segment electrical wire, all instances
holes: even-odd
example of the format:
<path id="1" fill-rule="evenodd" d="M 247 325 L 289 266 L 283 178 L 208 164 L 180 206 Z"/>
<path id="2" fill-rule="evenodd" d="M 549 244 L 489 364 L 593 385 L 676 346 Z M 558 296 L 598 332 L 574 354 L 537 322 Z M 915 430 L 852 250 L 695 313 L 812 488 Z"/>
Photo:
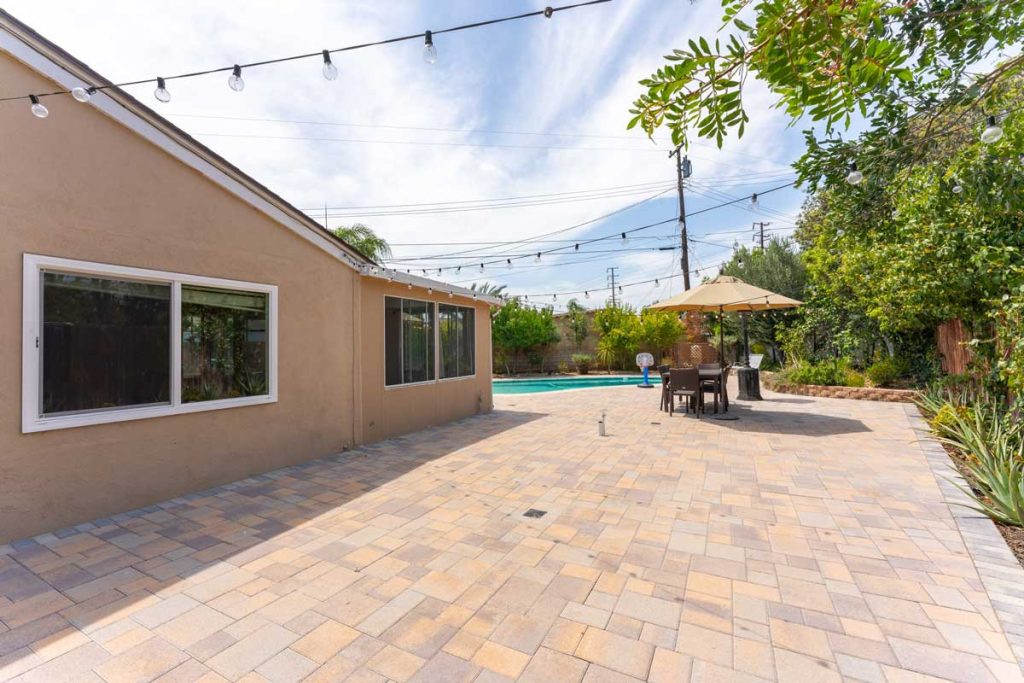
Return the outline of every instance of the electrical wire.
<path id="1" fill-rule="evenodd" d="M 426 33 L 420 32 L 387 39 L 357 44 L 326 50 L 318 50 L 314 52 L 189 72 L 160 77 L 164 82 L 232 71 L 240 67 L 244 69 L 305 59 L 322 58 L 325 53 L 332 54 L 426 38 Z M 457 32 L 538 16 L 550 18 L 557 12 L 607 3 L 613 0 L 587 0 L 587 1 L 518 14 L 494 19 L 480 21 L 431 31 L 432 36 Z M 157 83 L 157 76 L 136 80 L 103 84 L 89 84 L 94 91 L 126 87 L 150 83 Z M 0 97 L 0 102 L 20 100 L 28 100 L 32 97 L 45 97 L 70 94 L 71 90 L 57 90 L 49 92 Z"/>

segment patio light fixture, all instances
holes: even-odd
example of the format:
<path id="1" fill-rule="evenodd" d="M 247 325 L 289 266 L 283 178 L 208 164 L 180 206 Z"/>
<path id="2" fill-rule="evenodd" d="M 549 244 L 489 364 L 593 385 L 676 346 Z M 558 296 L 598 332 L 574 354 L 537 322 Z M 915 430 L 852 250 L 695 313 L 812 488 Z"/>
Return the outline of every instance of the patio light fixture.
<path id="1" fill-rule="evenodd" d="M 437 61 L 438 55 L 436 48 L 433 43 L 432 38 L 432 32 L 428 30 L 424 34 L 424 46 L 422 54 L 424 61 L 429 64 L 433 64 Z"/>
<path id="2" fill-rule="evenodd" d="M 157 87 L 154 91 L 154 97 L 159 101 L 163 103 L 168 103 L 171 99 L 171 95 L 166 87 L 165 80 L 163 77 L 157 77 Z"/>
<path id="3" fill-rule="evenodd" d="M 856 162 L 851 162 L 849 166 L 849 171 L 846 177 L 846 181 L 852 185 L 858 185 L 863 181 L 864 177 L 863 173 L 858 170 Z"/>
<path id="4" fill-rule="evenodd" d="M 237 92 L 243 91 L 245 87 L 245 83 L 242 77 L 242 69 L 240 65 L 235 64 L 232 70 L 232 74 L 228 80 L 228 84 L 231 89 Z"/>
<path id="5" fill-rule="evenodd" d="M 31 104 L 30 110 L 32 114 L 38 118 L 46 118 L 49 114 L 48 108 L 42 104 L 37 96 L 33 94 L 29 96 Z"/>
<path id="6" fill-rule="evenodd" d="M 322 52 L 323 60 L 322 73 L 324 78 L 329 81 L 333 81 L 337 79 L 339 73 L 337 67 L 333 64 L 329 51 L 325 49 Z"/>
<path id="7" fill-rule="evenodd" d="M 88 87 L 78 87 L 72 88 L 71 93 L 72 97 L 77 101 L 83 103 L 88 102 L 96 91 L 95 87 L 90 86 Z"/>
<path id="8" fill-rule="evenodd" d="M 537 252 L 537 253 L 534 260 L 535 263 L 540 263 L 541 261 L 541 252 Z"/>
<path id="9" fill-rule="evenodd" d="M 997 142 L 1002 138 L 1004 133 L 1002 127 L 999 126 L 994 115 L 987 116 L 987 125 L 980 137 L 981 141 L 986 144 L 991 144 Z"/>

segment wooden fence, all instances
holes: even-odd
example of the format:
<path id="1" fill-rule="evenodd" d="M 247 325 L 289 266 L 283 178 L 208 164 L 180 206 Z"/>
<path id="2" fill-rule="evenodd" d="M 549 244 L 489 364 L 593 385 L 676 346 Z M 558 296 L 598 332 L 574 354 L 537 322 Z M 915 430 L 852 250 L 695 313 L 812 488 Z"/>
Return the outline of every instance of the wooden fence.
<path id="1" fill-rule="evenodd" d="M 936 341 L 943 371 L 948 374 L 965 374 L 972 357 L 972 353 L 967 343 L 971 338 L 960 319 L 951 319 L 941 324 L 936 330 Z"/>

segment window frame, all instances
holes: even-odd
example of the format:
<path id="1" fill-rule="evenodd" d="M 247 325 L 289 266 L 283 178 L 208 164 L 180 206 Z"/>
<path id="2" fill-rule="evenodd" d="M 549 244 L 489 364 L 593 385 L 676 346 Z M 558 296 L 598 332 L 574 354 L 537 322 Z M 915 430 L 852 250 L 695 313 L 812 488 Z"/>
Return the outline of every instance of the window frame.
<path id="1" fill-rule="evenodd" d="M 466 309 L 473 312 L 472 335 L 473 339 L 472 352 L 472 358 L 473 372 L 469 374 L 459 375 L 448 377 L 440 377 L 441 373 L 441 367 L 439 363 L 437 372 L 438 378 L 437 382 L 448 382 L 476 378 L 477 354 L 476 323 L 477 311 L 476 307 L 470 306 L 464 306 L 460 304 L 440 302 L 435 302 L 438 319 L 438 330 L 437 349 L 439 360 L 443 360 L 443 356 L 441 352 L 440 323 L 440 309 L 442 305 Z"/>
<path id="2" fill-rule="evenodd" d="M 460 304 L 447 304 L 470 309 L 474 311 L 473 337 L 473 374 L 445 378 L 441 378 L 440 363 L 442 359 L 440 345 L 440 305 L 446 302 L 396 294 L 383 294 L 381 299 L 382 321 L 382 378 L 385 391 L 397 390 L 409 387 L 413 387 L 475 379 L 477 375 L 477 346 L 476 325 L 477 309 L 473 306 L 464 306 Z M 388 298 L 431 304 L 433 311 L 434 370 L 432 379 L 416 382 L 392 384 L 387 383 L 387 302 Z"/>
<path id="3" fill-rule="evenodd" d="M 273 285 L 32 254 L 24 254 L 23 261 L 22 381 L 22 433 L 30 433 L 175 415 L 238 407 L 276 403 L 278 399 L 278 287 Z M 42 414 L 40 401 L 42 377 L 42 316 L 44 271 L 165 284 L 171 287 L 170 399 L 167 404 L 112 408 L 48 416 Z M 181 312 L 181 285 L 195 285 L 230 290 L 267 294 L 267 393 L 262 395 L 182 403 L 181 398 Z"/>

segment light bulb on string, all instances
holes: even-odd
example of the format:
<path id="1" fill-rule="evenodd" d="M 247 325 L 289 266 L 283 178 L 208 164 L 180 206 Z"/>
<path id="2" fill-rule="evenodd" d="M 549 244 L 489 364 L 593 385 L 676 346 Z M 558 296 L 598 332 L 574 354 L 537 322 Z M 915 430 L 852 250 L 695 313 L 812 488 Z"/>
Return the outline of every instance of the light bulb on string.
<path id="1" fill-rule="evenodd" d="M 424 34 L 424 46 L 422 54 L 424 61 L 429 64 L 433 64 L 437 61 L 438 55 L 436 48 L 433 43 L 432 36 L 432 32 L 428 30 Z"/>
<path id="2" fill-rule="evenodd" d="M 534 260 L 535 263 L 540 263 L 541 261 L 541 252 L 537 252 L 537 253 Z"/>
<path id="3" fill-rule="evenodd" d="M 756 207 L 757 207 L 758 203 L 758 197 L 757 193 L 753 193 L 751 196 L 750 202 L 751 206 Z"/>
<path id="4" fill-rule="evenodd" d="M 552 302 L 557 301 L 557 294 L 553 294 L 552 297 Z"/>
<path id="5" fill-rule="evenodd" d="M 453 293 L 454 292 L 450 291 L 448 293 L 448 298 L 453 298 Z"/>
<path id="6" fill-rule="evenodd" d="M 31 105 L 30 109 L 32 114 L 39 119 L 46 118 L 49 114 L 48 108 L 40 102 L 39 98 L 35 95 L 29 95 Z"/>
<path id="7" fill-rule="evenodd" d="M 96 88 L 89 86 L 91 87 L 78 87 L 72 88 L 71 93 L 72 97 L 78 102 L 85 103 L 91 99 L 92 94 L 96 92 Z"/>
<path id="8" fill-rule="evenodd" d="M 153 93 L 155 98 L 162 103 L 168 103 L 171 99 L 171 95 L 166 88 L 165 79 L 162 77 L 157 77 L 157 86 Z"/>
<path id="9" fill-rule="evenodd" d="M 991 144 L 997 142 L 1002 138 L 1004 133 L 1002 128 L 997 123 L 995 116 L 988 116 L 987 121 L 987 125 L 980 137 L 981 141 L 986 144 Z"/>
<path id="10" fill-rule="evenodd" d="M 485 265 L 484 263 L 480 263 L 479 266 L 479 271 L 480 273 L 484 273 L 485 271 Z"/>
<path id="11" fill-rule="evenodd" d="M 408 290 L 412 290 L 413 288 L 413 286 L 411 282 L 409 284 L 408 282 L 407 288 Z"/>
<path id="12" fill-rule="evenodd" d="M 849 166 L 849 171 L 845 178 L 847 182 L 852 185 L 858 185 L 863 181 L 864 177 L 863 173 L 858 170 L 856 162 L 851 162 Z"/>
<path id="13" fill-rule="evenodd" d="M 590 298 L 589 291 L 585 291 L 585 299 L 589 299 Z"/>
<path id="14" fill-rule="evenodd" d="M 461 266 L 458 266 L 456 269 L 456 274 L 461 273 Z"/>
<path id="15" fill-rule="evenodd" d="M 579 250 L 579 243 L 576 243 L 574 247 L 574 250 L 578 252 Z"/>
<path id="16" fill-rule="evenodd" d="M 550 19 L 553 15 L 554 11 L 552 7 L 548 6 L 544 8 L 543 13 L 544 17 Z"/>
<path id="17" fill-rule="evenodd" d="M 619 286 L 618 288 L 618 292 L 621 293 L 622 293 L 622 286 Z"/>
<path id="18" fill-rule="evenodd" d="M 627 245 L 629 240 L 628 239 L 626 232 L 622 232 L 621 235 L 621 240 L 623 245 Z"/>
<path id="19" fill-rule="evenodd" d="M 322 52 L 323 61 L 322 72 L 324 78 L 329 81 L 333 81 L 337 79 L 339 73 L 337 67 L 333 64 L 329 51 L 325 49 Z"/>
<path id="20" fill-rule="evenodd" d="M 963 188 L 959 181 L 954 180 L 954 183 L 951 189 L 953 193 L 958 195 L 963 192 Z"/>
<path id="21" fill-rule="evenodd" d="M 232 74 L 228 80 L 228 84 L 231 89 L 237 92 L 243 91 L 245 87 L 245 83 L 242 77 L 242 70 L 239 65 L 235 64 L 232 70 Z"/>
<path id="22" fill-rule="evenodd" d="M 507 269 L 511 270 L 513 266 L 512 262 L 510 258 L 508 258 L 507 261 Z"/>
<path id="23" fill-rule="evenodd" d="M 654 284 L 655 288 L 660 287 L 660 281 L 657 279 L 655 279 Z"/>
<path id="24" fill-rule="evenodd" d="M 428 288 L 427 291 L 428 295 L 433 295 L 433 290 L 432 288 Z"/>
<path id="25" fill-rule="evenodd" d="M 442 268 L 438 268 L 437 273 L 440 276 L 442 273 Z"/>

